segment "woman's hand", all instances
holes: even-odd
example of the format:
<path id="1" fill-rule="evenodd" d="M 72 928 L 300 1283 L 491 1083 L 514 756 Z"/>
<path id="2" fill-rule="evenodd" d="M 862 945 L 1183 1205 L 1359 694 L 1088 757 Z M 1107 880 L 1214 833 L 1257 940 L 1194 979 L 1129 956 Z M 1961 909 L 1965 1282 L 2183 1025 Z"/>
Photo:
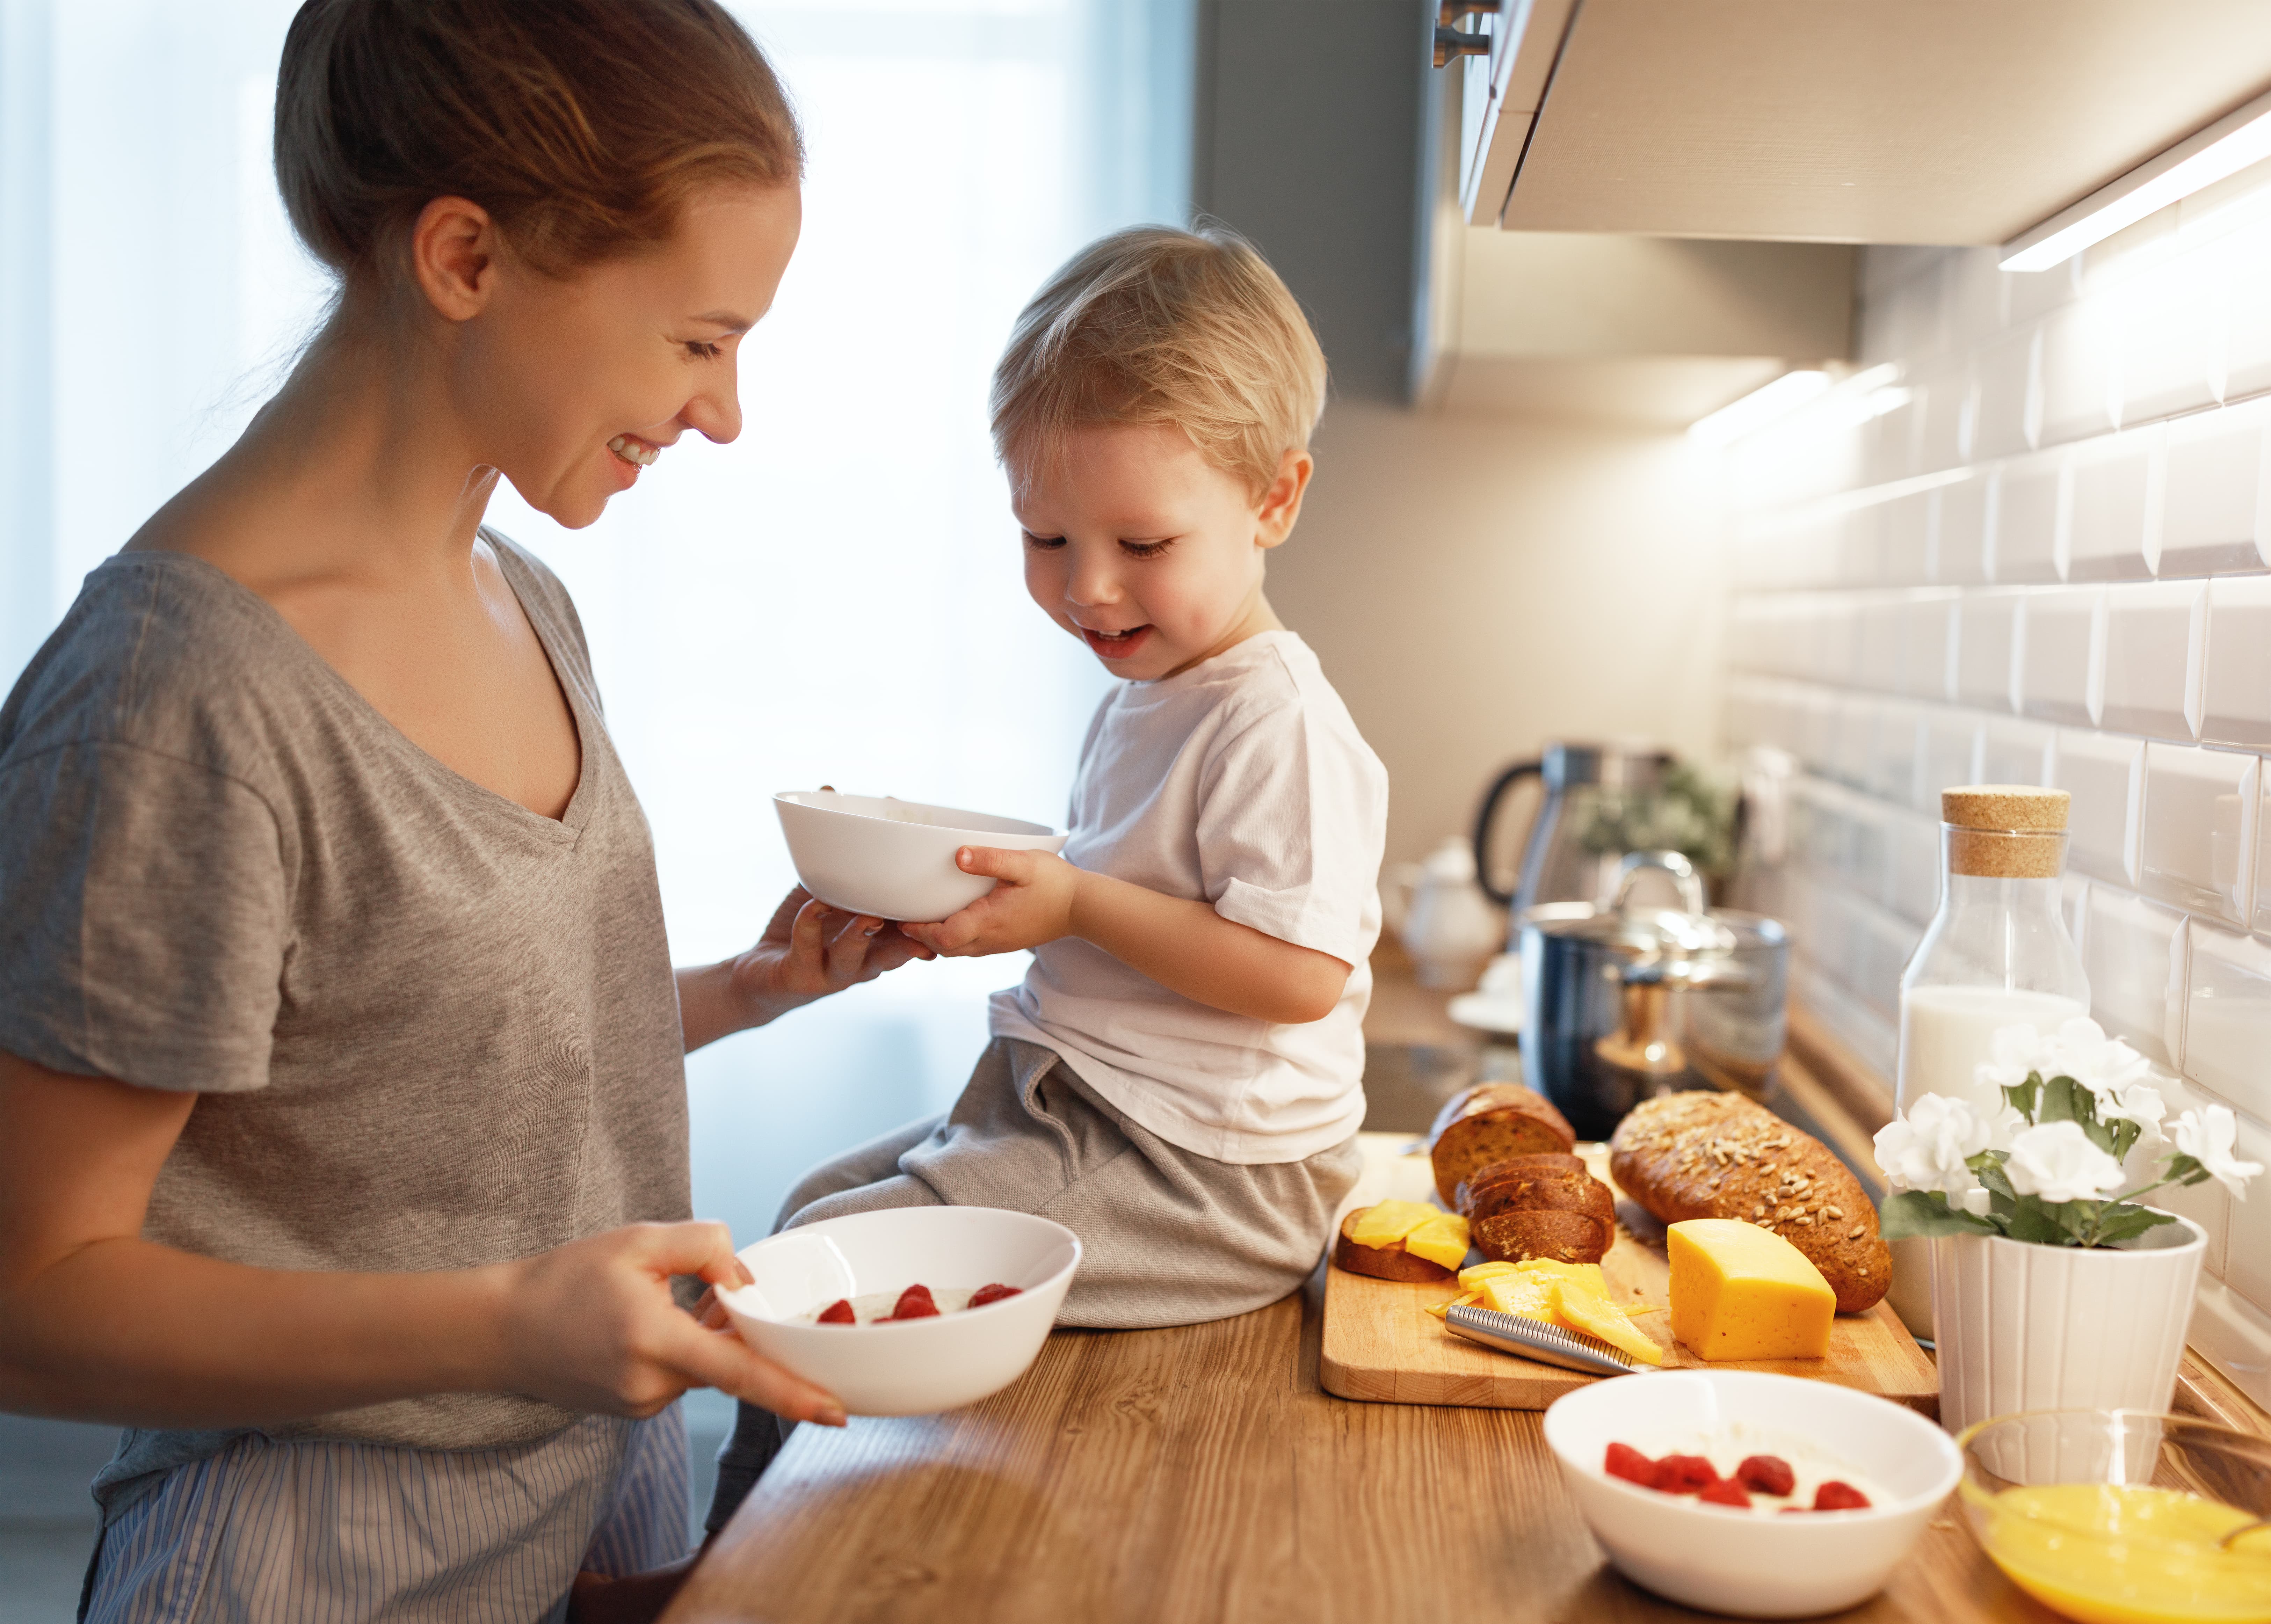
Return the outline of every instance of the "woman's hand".
<path id="1" fill-rule="evenodd" d="M 845 1412 L 831 1395 L 757 1355 L 728 1328 L 711 1297 L 698 1321 L 678 1307 L 671 1294 L 672 1276 L 696 1275 L 715 1286 L 748 1284 L 748 1271 L 733 1255 L 729 1231 L 720 1223 L 638 1224 L 578 1240 L 495 1269 L 502 1311 L 503 1367 L 513 1374 L 512 1387 L 568 1408 L 645 1418 L 660 1411 L 690 1387 L 713 1387 L 791 1419 L 843 1426 Z"/>
<path id="2" fill-rule="evenodd" d="M 756 946 L 720 965 L 678 970 L 677 974 L 685 1047 L 689 1052 L 733 1032 L 762 1024 L 814 1000 L 867 981 L 915 958 L 929 959 L 934 953 L 905 934 L 903 928 L 876 916 L 848 913 L 815 900 L 800 885 L 787 894 Z"/>
<path id="3" fill-rule="evenodd" d="M 902 924 L 898 928 L 920 946 L 944 957 L 982 956 L 1031 949 L 1075 933 L 1074 918 L 1083 872 L 1055 854 L 1044 852 L 965 846 L 956 853 L 957 865 L 965 873 L 995 878 L 994 890 L 948 919 L 934 924 Z"/>

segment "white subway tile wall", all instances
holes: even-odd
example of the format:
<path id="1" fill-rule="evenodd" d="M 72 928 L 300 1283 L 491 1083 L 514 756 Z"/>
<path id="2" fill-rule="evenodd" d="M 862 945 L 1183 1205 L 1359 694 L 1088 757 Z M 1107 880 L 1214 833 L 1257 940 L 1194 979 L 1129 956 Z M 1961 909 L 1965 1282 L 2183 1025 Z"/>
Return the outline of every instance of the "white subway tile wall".
<path id="1" fill-rule="evenodd" d="M 1739 554 L 1726 720 L 1732 746 L 1776 745 L 1799 761 L 1792 862 L 1767 897 L 1794 930 L 1793 994 L 1889 1076 L 1894 1068 L 1898 975 L 1937 902 L 1939 790 L 1965 781 L 2049 783 L 2073 793 L 2066 902 L 2101 1021 L 2171 1070 L 2170 1112 L 2223 1103 L 2240 1114 L 2242 1153 L 2271 1161 L 2271 168 L 2174 207 L 2050 273 L 2004 275 L 1987 249 L 1864 250 L 1860 361 L 1898 368 L 1896 384 L 1867 402 L 1829 400 L 1752 435 L 1727 453 Z M 2260 1399 L 2271 1404 L 2271 1179 L 2240 1202 L 2213 1184 L 2166 1196 L 2211 1236 L 2193 1340 Z"/>

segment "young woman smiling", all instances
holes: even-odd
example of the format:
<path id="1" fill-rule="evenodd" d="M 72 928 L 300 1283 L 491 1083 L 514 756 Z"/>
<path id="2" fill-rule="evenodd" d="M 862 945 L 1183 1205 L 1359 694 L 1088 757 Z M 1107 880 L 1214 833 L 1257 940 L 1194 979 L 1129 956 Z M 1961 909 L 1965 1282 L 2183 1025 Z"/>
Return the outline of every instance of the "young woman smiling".
<path id="1" fill-rule="evenodd" d="M 556 1617 L 580 1568 L 629 1573 L 683 1555 L 686 1459 L 678 1394 L 712 1385 L 792 1416 L 841 1423 L 835 1402 L 681 1307 L 673 1277 L 726 1283 L 739 1271 L 723 1226 L 689 1221 L 683 1053 L 926 952 L 877 920 L 838 914 L 795 892 L 747 954 L 672 972 L 645 822 L 607 737 L 574 607 L 544 566 L 480 523 L 499 479 L 565 525 L 586 525 L 689 432 L 723 443 L 738 434 L 737 346 L 769 307 L 799 234 L 800 148 L 792 114 L 757 48 L 712 0 L 309 0 L 290 26 L 277 89 L 276 170 L 295 229 L 340 279 L 333 317 L 240 441 L 100 568 L 0 711 L 0 1406 L 125 1424 L 120 1453 L 96 1481 L 105 1528 L 89 1576 L 88 1618 Z"/>

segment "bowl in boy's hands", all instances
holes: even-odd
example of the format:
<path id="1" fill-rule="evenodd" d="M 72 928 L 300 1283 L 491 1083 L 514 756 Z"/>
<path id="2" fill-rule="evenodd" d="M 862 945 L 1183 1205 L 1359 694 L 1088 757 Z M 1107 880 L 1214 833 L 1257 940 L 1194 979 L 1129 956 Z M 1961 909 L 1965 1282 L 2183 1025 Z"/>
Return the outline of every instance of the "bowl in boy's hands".
<path id="1" fill-rule="evenodd" d="M 941 806 L 826 791 L 792 791 L 777 793 L 773 800 L 794 867 L 806 890 L 831 907 L 897 921 L 931 923 L 944 920 L 994 890 L 994 878 L 962 872 L 955 859 L 964 845 L 1059 853 L 1068 838 L 1043 825 Z"/>
<path id="2" fill-rule="evenodd" d="M 925 1206 L 846 1215 L 785 1231 L 738 1253 L 753 1278 L 750 1285 L 718 1290 L 716 1299 L 743 1340 L 761 1355 L 833 1393 L 853 1415 L 927 1414 L 977 1402 L 1012 1382 L 1033 1362 L 1050 1331 L 1081 1258 L 1081 1244 L 1073 1232 L 1050 1220 L 1023 1213 L 981 1207 Z M 983 1292 L 988 1286 L 1013 1288 L 1004 1296 Z M 994 1299 L 970 1306 L 979 1294 Z"/>

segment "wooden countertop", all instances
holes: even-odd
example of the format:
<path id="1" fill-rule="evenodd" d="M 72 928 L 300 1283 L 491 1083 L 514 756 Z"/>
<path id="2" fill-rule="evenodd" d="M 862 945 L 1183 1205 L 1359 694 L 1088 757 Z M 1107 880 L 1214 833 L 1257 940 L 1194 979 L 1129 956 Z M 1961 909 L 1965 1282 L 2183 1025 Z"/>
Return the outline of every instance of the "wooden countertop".
<path id="1" fill-rule="evenodd" d="M 1632 1587 L 1610 1570 L 1560 1481 L 1536 1412 L 1343 1402 L 1319 1386 L 1322 1270 L 1304 1292 L 1264 1309 L 1214 1324 L 1136 1332 L 1057 1331 L 1024 1378 L 984 1404 L 940 1416 L 854 1419 L 845 1430 L 800 1427 L 663 1615 L 678 1624 L 765 1620 L 779 1624 L 1113 1621 L 1446 1624 L 1446 1620 L 1632 1621 L 1704 1619 Z M 2055 1616 L 2016 1590 L 1981 1554 L 1951 1501 L 1886 1592 L 1844 1620 L 2052 1624 Z M 2264 1414 L 2214 1372 L 2187 1360 L 2178 1406 L 2231 1424 L 2265 1428 Z M 1808 1075 L 1816 1114 L 1858 1084 Z M 1397 1024 L 1424 1024 L 1426 1005 L 1406 997 Z M 1850 1114 L 1839 1127 L 1866 1137 Z"/>
<path id="2" fill-rule="evenodd" d="M 1606 1567 L 1544 1447 L 1538 1412 L 1347 1403 L 1323 1393 L 1316 1381 L 1321 1289 L 1311 1288 L 1268 1308 L 1215 1324 L 1136 1333 L 1057 1332 L 1027 1376 L 988 1402 L 944 1416 L 854 1420 L 843 1431 L 800 1427 L 664 1616 L 681 1624 L 728 1620 L 987 1620 L 1008 1624 L 1121 1621 L 1444 1624 L 1446 1620 L 1673 1620 L 1701 1617 L 1632 1588 Z M 2051 1620 L 1986 1562 L 1950 1504 L 1884 1595 L 1845 1618 L 1873 1624 Z"/>

